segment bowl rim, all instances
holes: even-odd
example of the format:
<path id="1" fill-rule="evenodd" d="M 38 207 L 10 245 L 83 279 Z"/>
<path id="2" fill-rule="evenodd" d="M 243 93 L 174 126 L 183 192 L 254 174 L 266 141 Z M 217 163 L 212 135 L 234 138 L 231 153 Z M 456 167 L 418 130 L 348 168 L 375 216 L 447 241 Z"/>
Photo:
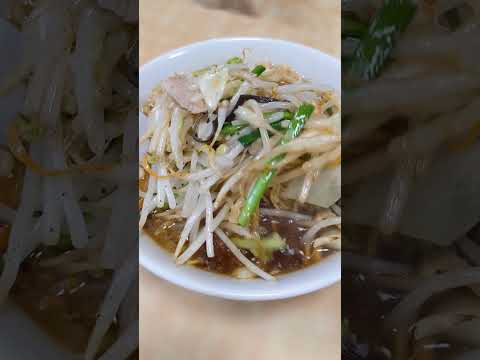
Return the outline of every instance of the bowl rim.
<path id="1" fill-rule="evenodd" d="M 178 271 L 175 265 L 171 266 L 163 266 L 152 257 L 147 255 L 140 247 L 139 252 L 140 264 L 144 269 L 170 283 L 180 287 L 197 293 L 230 300 L 245 301 L 265 301 L 286 299 L 308 294 L 330 286 L 341 280 L 341 253 L 332 254 L 318 263 L 294 272 L 278 276 L 276 281 L 268 281 L 261 279 L 251 279 L 241 280 L 195 268 L 191 266 L 183 266 L 182 271 Z M 278 285 L 283 279 L 291 276 L 302 277 L 308 273 L 310 274 L 309 281 L 299 280 L 295 283 L 287 287 Z M 139 236 L 148 242 L 147 247 L 154 247 L 167 256 L 171 255 L 159 246 L 146 234 L 142 231 Z M 237 285 L 243 282 L 248 285 L 239 291 L 238 287 L 218 286 L 226 282 Z M 198 281 L 189 276 L 189 273 L 195 273 L 209 279 L 205 281 Z M 253 289 L 247 289 L 249 285 L 258 285 Z M 318 271 L 322 271 L 322 276 L 316 276 Z M 213 278 L 219 279 L 215 286 Z M 329 262 L 330 266 L 324 267 Z"/>
<path id="2" fill-rule="evenodd" d="M 294 272 L 277 277 L 280 282 L 282 278 L 295 274 L 300 275 L 307 272 L 313 273 L 318 271 L 317 267 L 323 267 L 327 261 L 331 263 L 327 276 L 316 277 L 314 281 L 300 281 L 287 288 L 278 288 L 270 282 L 261 279 L 241 280 L 230 278 L 224 275 L 220 275 L 192 267 L 187 267 L 189 271 L 205 274 L 234 283 L 243 282 L 250 283 L 254 282 L 264 284 L 265 288 L 253 291 L 246 288 L 244 292 L 238 292 L 233 289 L 212 285 L 209 281 L 205 283 L 194 281 L 187 275 L 182 274 L 175 268 L 163 266 L 154 257 L 147 254 L 145 247 L 154 246 L 167 255 L 169 253 L 154 243 L 154 241 L 142 229 L 139 233 L 139 263 L 147 271 L 175 285 L 197 293 L 230 300 L 251 301 L 260 301 L 277 300 L 291 298 L 310 293 L 332 285 L 341 280 L 341 253 L 334 254 L 316 264 Z M 297 48 L 311 52 L 314 56 L 319 56 L 334 64 L 340 69 L 341 63 L 339 59 L 320 50 L 296 42 L 266 37 L 220 37 L 192 43 L 166 52 L 157 56 L 141 65 L 139 71 L 139 76 L 146 71 L 151 71 L 158 63 L 181 56 L 186 52 L 193 51 L 206 46 L 236 42 L 264 43 Z"/>
<path id="3" fill-rule="evenodd" d="M 223 37 L 215 38 L 194 42 L 165 52 L 140 65 L 139 73 L 161 61 L 165 58 L 171 59 L 181 55 L 186 51 L 201 47 L 218 43 L 247 42 L 255 42 L 259 43 L 263 42 L 267 42 L 285 46 L 292 46 L 316 53 L 320 56 L 327 58 L 338 65 L 340 70 L 341 62 L 338 58 L 320 50 L 307 45 L 292 41 L 275 38 L 265 37 L 259 37 L 240 36 L 236 37 Z"/>

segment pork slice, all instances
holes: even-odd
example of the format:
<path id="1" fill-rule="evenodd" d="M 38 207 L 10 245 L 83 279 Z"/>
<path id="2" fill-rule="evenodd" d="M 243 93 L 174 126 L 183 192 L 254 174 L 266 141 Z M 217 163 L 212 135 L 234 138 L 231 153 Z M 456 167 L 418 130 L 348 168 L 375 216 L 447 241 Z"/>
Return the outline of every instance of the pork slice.
<path id="1" fill-rule="evenodd" d="M 207 111 L 207 106 L 203 98 L 199 88 L 193 79 L 183 74 L 176 74 L 166 79 L 163 83 L 164 88 L 168 95 L 172 97 L 179 105 L 194 114 L 202 113 Z"/>

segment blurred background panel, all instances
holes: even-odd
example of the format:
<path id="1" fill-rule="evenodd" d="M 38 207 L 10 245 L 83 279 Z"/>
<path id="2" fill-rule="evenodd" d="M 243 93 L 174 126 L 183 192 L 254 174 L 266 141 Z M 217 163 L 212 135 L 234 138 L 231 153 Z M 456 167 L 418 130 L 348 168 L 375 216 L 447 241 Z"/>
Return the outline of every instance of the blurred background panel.
<path id="1" fill-rule="evenodd" d="M 138 121 L 138 0 L 82 0 L 68 1 L 46 0 L 2 0 L 0 4 L 0 171 L 0 359 L 95 359 L 102 358 L 134 360 L 138 358 L 138 169 L 137 157 Z"/>
<path id="2" fill-rule="evenodd" d="M 171 360 L 239 360 L 248 359 L 281 360 L 340 359 L 341 290 L 339 284 L 312 294 L 288 300 L 258 303 L 246 303 L 222 300 L 193 293 L 170 284 L 141 269 L 140 274 L 140 358 L 147 360 L 154 359 Z M 233 36 L 262 36 L 294 41 L 314 47 L 339 58 L 341 49 L 340 40 L 340 0 L 173 0 L 140 0 L 140 64 L 144 63 L 168 51 L 193 42 L 214 38 Z"/>
<path id="3" fill-rule="evenodd" d="M 342 12 L 342 359 L 415 360 L 479 359 L 480 329 L 480 183 L 480 122 L 480 68 L 478 60 L 480 49 L 480 2 L 476 0 L 343 0 Z"/>
<path id="4" fill-rule="evenodd" d="M 277 38 L 299 42 L 319 49 L 335 56 L 340 56 L 340 0 L 186 0 L 169 1 L 165 0 L 140 0 L 140 43 L 141 49 L 140 54 L 142 63 L 151 58 L 171 49 L 194 42 L 217 37 L 240 36 L 260 36 Z"/>

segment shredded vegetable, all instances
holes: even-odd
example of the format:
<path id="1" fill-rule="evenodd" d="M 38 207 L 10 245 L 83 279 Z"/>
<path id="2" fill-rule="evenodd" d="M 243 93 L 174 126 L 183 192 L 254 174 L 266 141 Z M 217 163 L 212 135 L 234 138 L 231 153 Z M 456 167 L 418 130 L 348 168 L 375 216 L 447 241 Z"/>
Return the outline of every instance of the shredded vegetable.
<path id="1" fill-rule="evenodd" d="M 244 278 L 259 277 L 270 280 L 274 277 L 261 268 L 269 264 L 275 272 L 287 271 L 274 264 L 276 253 L 288 258 L 287 239 L 282 233 L 273 230 L 260 234 L 258 224 L 261 216 L 271 221 L 279 213 L 281 218 L 293 213 L 292 207 L 295 200 L 285 196 L 272 181 L 276 174 L 283 175 L 287 170 L 294 171 L 339 147 L 340 134 L 337 130 L 340 107 L 330 91 L 321 90 L 305 80 L 288 65 L 266 63 L 250 65 L 245 57 L 232 57 L 223 64 L 222 61 L 191 73 L 177 73 L 163 80 L 150 96 L 143 107 L 147 129 L 142 138 L 145 151 L 140 153 L 141 165 L 139 172 L 141 180 L 139 228 L 151 236 L 170 251 L 174 242 L 174 256 L 178 264 L 188 264 Z M 291 221 L 303 221 L 307 229 L 314 225 L 312 215 L 298 214 Z M 261 200 L 274 203 L 271 214 L 257 212 Z M 340 157 L 335 152 L 326 164 L 328 168 L 339 169 Z M 303 192 L 304 203 L 311 202 L 315 192 L 307 189 Z M 298 234 L 298 249 L 289 250 L 304 255 L 305 245 Z M 304 131 L 308 118 L 321 125 Z M 163 229 L 172 221 L 173 232 Z M 340 196 L 336 190 L 328 199 Z M 322 228 L 314 232 L 323 235 Z"/>
<path id="2" fill-rule="evenodd" d="M 270 160 L 267 164 L 267 169 L 258 179 L 247 197 L 244 207 L 239 218 L 239 224 L 243 226 L 247 225 L 252 215 L 258 208 L 261 200 L 269 185 L 276 173 L 276 165 L 283 159 L 285 155 L 281 154 Z M 305 125 L 305 121 L 310 117 L 314 110 L 313 106 L 309 104 L 302 104 L 294 115 L 287 131 L 280 143 L 282 145 L 287 144 L 299 135 Z"/>

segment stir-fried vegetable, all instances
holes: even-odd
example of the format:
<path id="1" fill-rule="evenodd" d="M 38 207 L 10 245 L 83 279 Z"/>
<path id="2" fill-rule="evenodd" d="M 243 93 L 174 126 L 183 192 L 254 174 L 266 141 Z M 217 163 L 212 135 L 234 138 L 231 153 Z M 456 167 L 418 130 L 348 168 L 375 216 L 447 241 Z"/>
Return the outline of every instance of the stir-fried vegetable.
<path id="1" fill-rule="evenodd" d="M 255 185 L 253 186 L 246 199 L 245 204 L 239 217 L 238 222 L 240 225 L 245 226 L 249 224 L 250 219 L 258 208 L 261 200 L 276 173 L 276 165 L 285 158 L 285 154 L 281 154 L 270 160 L 267 164 L 267 168 L 261 176 L 256 181 Z M 314 110 L 314 106 L 310 104 L 302 104 L 294 115 L 287 131 L 280 142 L 282 145 L 288 143 L 298 136 L 303 129 L 305 125 L 306 120 L 310 117 Z"/>
<path id="2" fill-rule="evenodd" d="M 283 232 L 273 228 L 268 230 L 273 235 L 264 237 L 264 229 L 244 227 L 239 219 L 245 200 L 245 193 L 262 169 L 267 174 L 258 179 L 253 198 L 248 200 L 253 212 L 257 209 L 261 198 L 270 202 L 274 211 L 282 209 L 282 214 L 291 213 L 290 202 L 286 190 L 292 181 L 283 181 L 282 185 L 269 182 L 275 176 L 289 175 L 288 171 L 301 172 L 295 177 L 311 179 L 319 168 L 317 156 L 330 156 L 334 167 L 338 168 L 337 153 L 329 151 L 338 148 L 339 136 L 339 104 L 331 91 L 324 91 L 305 80 L 292 68 L 286 64 L 250 65 L 245 55 L 229 59 L 226 64 L 214 65 L 195 74 L 177 73 L 162 81 L 143 107 L 147 128 L 140 141 L 146 146 L 141 153 L 141 181 L 139 226 L 173 254 L 178 264 L 187 264 L 242 278 L 260 277 L 267 280 L 274 280 L 272 275 L 295 270 L 320 259 L 306 255 L 300 229 L 293 229 L 292 233 Z M 276 256 L 271 256 L 286 246 L 286 239 L 298 238 L 294 246 Z M 309 196 L 309 187 L 302 187 L 302 198 L 317 209 Z M 315 226 L 314 217 L 305 215 L 307 229 Z M 302 133 L 306 121 L 315 111 L 309 130 Z M 287 262 L 290 256 L 306 257 L 302 262 Z M 339 191 L 332 191 L 332 197 L 337 201 L 340 196 Z M 241 249 L 248 250 L 255 259 L 245 256 Z M 331 183 L 337 190 L 341 182 Z M 262 214 L 262 221 L 269 216 Z M 270 274 L 261 267 L 268 267 Z M 271 184 L 272 192 L 266 192 Z M 319 236 L 325 235 L 321 228 Z M 238 269 L 239 261 L 244 267 Z M 179 126 L 179 113 L 182 119 Z"/>
<path id="3" fill-rule="evenodd" d="M 367 33 L 363 36 L 359 45 L 355 52 L 353 60 L 350 67 L 350 74 L 355 78 L 369 80 L 377 77 L 383 69 L 391 54 L 398 36 L 406 28 L 413 18 L 416 10 L 416 6 L 412 0 L 387 0 L 372 21 L 370 25 Z"/>
<path id="4" fill-rule="evenodd" d="M 252 71 L 252 73 L 256 75 L 256 76 L 260 76 L 266 69 L 265 66 L 261 65 L 257 65 Z"/>
<path id="5" fill-rule="evenodd" d="M 293 114 L 288 111 L 283 111 L 281 112 L 269 112 L 262 114 L 267 122 L 270 122 L 273 114 L 281 114 L 281 119 L 270 123 L 275 129 L 277 125 L 278 129 L 276 130 L 280 130 L 280 127 L 276 124 L 280 124 L 281 120 L 291 120 Z M 221 130 L 221 134 L 225 136 L 230 136 L 236 134 L 249 125 L 243 124 L 234 125 L 231 123 L 226 123 Z"/>
<path id="6" fill-rule="evenodd" d="M 194 77 L 198 77 L 204 74 L 209 71 L 212 67 L 213 66 L 207 66 L 209 67 L 205 67 L 192 72 L 192 76 Z"/>
<path id="7" fill-rule="evenodd" d="M 257 140 L 261 138 L 261 133 L 259 129 L 257 129 L 250 133 L 239 138 L 238 140 L 242 145 L 246 147 L 252 144 Z M 273 129 L 280 131 L 284 131 L 286 130 L 282 125 L 283 120 L 279 120 L 270 124 Z M 268 134 L 271 135 L 270 131 Z"/>
<path id="8" fill-rule="evenodd" d="M 287 128 L 283 126 L 283 120 L 290 120 L 292 117 L 292 113 L 288 111 L 283 112 L 275 113 L 264 113 L 264 117 L 267 122 L 270 122 L 273 114 L 281 118 L 280 120 L 274 121 L 270 123 L 271 127 L 276 130 L 284 132 Z M 248 134 L 241 136 L 238 140 L 242 145 L 246 147 L 250 145 L 260 138 L 261 134 L 259 129 L 253 131 Z M 224 126 L 221 131 L 222 135 L 226 136 L 231 135 L 235 135 L 243 129 L 248 126 L 245 124 L 234 125 L 230 123 Z M 271 133 L 268 134 L 271 135 Z"/>
<path id="9" fill-rule="evenodd" d="M 275 232 L 263 238 L 246 238 L 234 237 L 231 239 L 238 247 L 242 249 L 249 250 L 254 256 L 260 260 L 265 263 L 271 260 L 272 256 L 275 251 L 280 251 L 286 247 L 286 240 L 282 238 L 279 234 Z"/>
<path id="10" fill-rule="evenodd" d="M 228 64 L 242 64 L 243 62 L 243 60 L 239 57 L 234 57 L 230 59 L 225 63 Z"/>

